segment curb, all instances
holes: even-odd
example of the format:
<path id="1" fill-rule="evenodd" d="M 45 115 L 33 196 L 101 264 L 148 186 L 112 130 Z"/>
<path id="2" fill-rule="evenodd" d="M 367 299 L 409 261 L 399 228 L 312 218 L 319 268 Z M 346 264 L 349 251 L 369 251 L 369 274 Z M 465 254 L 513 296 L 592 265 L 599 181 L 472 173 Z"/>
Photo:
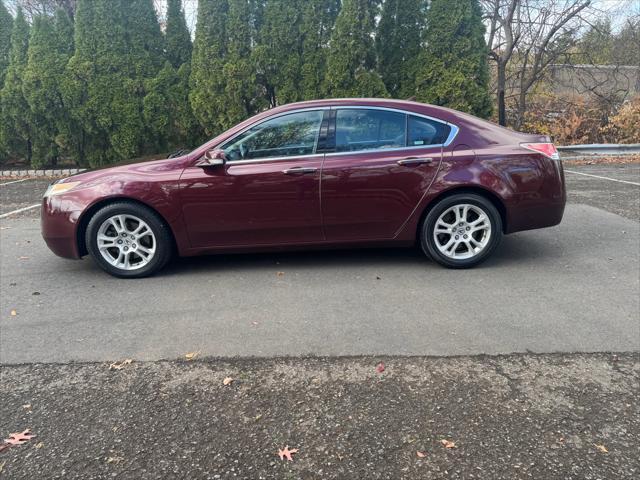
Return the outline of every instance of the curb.
<path id="1" fill-rule="evenodd" d="M 0 170 L 0 177 L 10 178 L 33 177 L 54 177 L 71 175 L 85 171 L 87 169 L 70 168 L 72 169 L 57 169 L 35 170 L 31 169 L 27 170 Z"/>

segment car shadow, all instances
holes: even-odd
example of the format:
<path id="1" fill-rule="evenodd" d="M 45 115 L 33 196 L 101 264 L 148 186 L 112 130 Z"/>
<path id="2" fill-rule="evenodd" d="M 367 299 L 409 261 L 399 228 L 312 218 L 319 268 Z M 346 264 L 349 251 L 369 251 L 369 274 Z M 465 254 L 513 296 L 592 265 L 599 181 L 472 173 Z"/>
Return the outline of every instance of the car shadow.
<path id="1" fill-rule="evenodd" d="M 381 268 L 405 266 L 409 267 L 421 264 L 428 268 L 442 268 L 423 254 L 418 246 L 411 248 L 374 248 L 311 250 L 288 252 L 251 253 L 210 255 L 178 258 L 174 259 L 159 275 L 164 276 L 179 275 L 188 272 L 199 272 L 228 270 L 261 269 L 277 270 L 284 267 L 307 268 L 355 268 L 364 266 Z M 524 233 L 505 236 L 501 244 L 491 257 L 477 268 L 489 269 L 509 267 L 542 259 L 549 261 L 563 255 L 553 238 L 546 239 Z"/>

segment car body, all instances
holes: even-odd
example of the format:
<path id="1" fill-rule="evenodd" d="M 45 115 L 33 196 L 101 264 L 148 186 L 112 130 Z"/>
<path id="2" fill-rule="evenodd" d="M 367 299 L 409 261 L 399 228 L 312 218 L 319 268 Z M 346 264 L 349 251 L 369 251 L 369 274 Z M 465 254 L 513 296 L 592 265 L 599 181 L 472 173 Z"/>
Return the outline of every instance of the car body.
<path id="1" fill-rule="evenodd" d="M 173 247 L 179 256 L 316 247 L 411 246 L 420 240 L 420 228 L 431 208 L 440 201 L 455 194 L 472 194 L 483 198 L 499 212 L 500 234 L 557 225 L 562 219 L 566 198 L 562 166 L 547 136 L 521 134 L 451 109 L 407 101 L 374 99 L 338 99 L 294 103 L 265 111 L 237 125 L 189 153 L 178 157 L 88 171 L 56 182 L 42 203 L 42 234 L 49 248 L 59 256 L 78 259 L 88 253 L 87 228 L 95 213 L 111 203 L 127 201 L 152 211 L 168 229 Z"/>

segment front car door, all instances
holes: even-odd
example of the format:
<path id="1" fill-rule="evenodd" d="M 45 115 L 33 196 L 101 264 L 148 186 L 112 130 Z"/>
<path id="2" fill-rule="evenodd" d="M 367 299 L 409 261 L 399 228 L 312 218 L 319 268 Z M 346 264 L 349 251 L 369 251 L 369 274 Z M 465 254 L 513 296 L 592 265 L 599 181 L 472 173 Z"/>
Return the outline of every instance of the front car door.
<path id="1" fill-rule="evenodd" d="M 227 159 L 223 166 L 192 166 L 185 169 L 181 178 L 181 195 L 184 218 L 191 245 L 197 248 L 292 244 L 323 241 L 319 192 L 323 154 L 316 153 L 321 123 L 326 109 L 311 109 L 275 115 L 249 127 L 216 148 L 224 150 Z"/>
<path id="2" fill-rule="evenodd" d="M 337 107 L 332 113 L 325 159 L 322 172 L 321 198 L 324 229 L 327 241 L 383 240 L 395 237 L 427 191 L 439 167 L 443 148 L 453 129 L 444 122 L 417 114 L 391 109 L 371 107 Z"/>

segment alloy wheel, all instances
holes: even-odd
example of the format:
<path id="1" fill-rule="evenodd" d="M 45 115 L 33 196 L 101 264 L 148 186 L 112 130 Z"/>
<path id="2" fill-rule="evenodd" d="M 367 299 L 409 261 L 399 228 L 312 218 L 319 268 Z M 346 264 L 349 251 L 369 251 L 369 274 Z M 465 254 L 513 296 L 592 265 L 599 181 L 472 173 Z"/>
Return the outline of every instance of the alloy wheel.
<path id="1" fill-rule="evenodd" d="M 148 224 L 138 217 L 130 214 L 119 214 L 110 217 L 103 222 L 97 231 L 97 246 L 102 257 L 111 265 L 116 268 L 129 271 L 139 269 L 147 265 L 154 257 L 157 245 L 155 236 Z"/>
<path id="2" fill-rule="evenodd" d="M 455 205 L 445 210 L 438 218 L 435 224 L 433 235 L 436 247 L 446 257 L 457 260 L 471 259 L 481 253 L 488 246 L 492 232 L 491 223 L 487 213 L 479 206 L 464 203 Z"/>

